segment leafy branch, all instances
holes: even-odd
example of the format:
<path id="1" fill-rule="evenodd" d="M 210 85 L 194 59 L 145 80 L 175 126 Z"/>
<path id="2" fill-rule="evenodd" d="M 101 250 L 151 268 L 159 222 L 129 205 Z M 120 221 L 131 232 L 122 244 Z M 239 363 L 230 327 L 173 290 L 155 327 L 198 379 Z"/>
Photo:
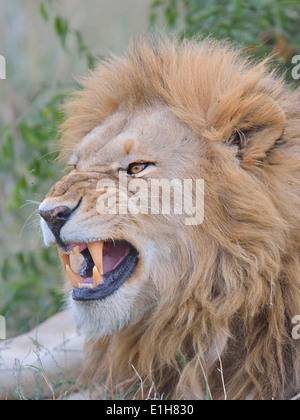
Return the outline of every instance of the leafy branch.
<path id="1" fill-rule="evenodd" d="M 287 76 L 290 81 L 297 83 L 292 78 L 292 70 L 293 66 L 291 62 L 293 56 L 300 55 L 300 5 L 299 0 L 290 1 L 284 0 L 213 0 L 209 1 L 203 0 L 154 0 L 151 5 L 150 12 L 150 23 L 153 27 L 163 15 L 167 27 L 173 30 L 181 29 L 181 35 L 189 37 L 196 35 L 201 35 L 205 36 L 212 35 L 216 38 L 229 39 L 238 44 L 257 57 L 264 57 L 268 54 L 275 54 L 276 60 L 283 71 L 287 71 Z"/>

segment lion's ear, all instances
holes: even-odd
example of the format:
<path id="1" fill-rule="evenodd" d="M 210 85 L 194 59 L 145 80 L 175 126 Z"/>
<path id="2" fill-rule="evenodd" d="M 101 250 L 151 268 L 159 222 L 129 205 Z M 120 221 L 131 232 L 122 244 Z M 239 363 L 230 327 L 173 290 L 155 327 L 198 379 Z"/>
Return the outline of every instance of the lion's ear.
<path id="1" fill-rule="evenodd" d="M 228 144 L 238 146 L 238 156 L 241 161 L 241 166 L 245 169 L 251 169 L 259 165 L 265 160 L 267 153 L 281 138 L 285 128 L 286 122 L 286 118 L 284 112 L 277 102 L 268 95 L 264 93 L 258 93 L 242 99 L 236 109 L 231 108 L 232 113 L 230 119 L 230 134 L 227 138 Z"/>

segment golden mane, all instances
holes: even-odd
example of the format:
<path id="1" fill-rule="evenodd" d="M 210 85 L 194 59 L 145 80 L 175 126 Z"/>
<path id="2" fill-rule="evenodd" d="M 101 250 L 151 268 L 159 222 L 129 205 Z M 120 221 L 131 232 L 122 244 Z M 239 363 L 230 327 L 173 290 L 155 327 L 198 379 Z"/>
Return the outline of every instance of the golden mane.
<path id="1" fill-rule="evenodd" d="M 139 317 L 139 322 L 127 326 L 108 339 L 91 344 L 84 378 L 95 386 L 111 376 L 114 384 L 128 389 L 137 378 L 132 369 L 132 365 L 144 382 L 144 395 L 140 389 L 139 397 L 145 396 L 150 388 L 169 398 L 195 398 L 205 396 L 207 383 L 213 398 L 224 398 L 224 381 L 227 398 L 288 398 L 300 390 L 300 342 L 292 338 L 292 318 L 300 312 L 300 99 L 298 93 L 292 93 L 281 78 L 269 70 L 269 59 L 257 64 L 226 43 L 213 41 L 178 41 L 155 37 L 132 42 L 124 58 L 112 58 L 102 63 L 81 82 L 82 88 L 65 108 L 68 117 L 63 125 L 62 154 L 67 155 L 82 138 L 107 117 L 120 109 L 132 110 L 158 103 L 167 107 L 183 122 L 187 124 L 206 145 L 203 161 L 199 162 L 199 177 L 206 179 L 205 220 L 200 230 L 187 229 L 182 235 L 182 246 L 186 246 L 186 283 L 172 285 L 168 294 L 164 286 L 159 301 Z M 236 150 L 238 164 L 232 160 L 232 150 Z M 222 374 L 218 369 L 222 362 Z"/>
<path id="2" fill-rule="evenodd" d="M 150 105 L 156 102 L 164 103 L 184 122 L 202 137 L 216 141 L 228 137 L 234 125 L 238 125 L 240 121 L 232 121 L 232 115 L 239 116 L 241 107 L 255 107 L 260 95 L 269 94 L 275 101 L 281 98 L 283 86 L 283 79 L 269 73 L 268 60 L 258 64 L 251 63 L 248 56 L 242 56 L 241 52 L 227 43 L 208 40 L 200 42 L 185 40 L 181 42 L 158 37 L 148 39 L 132 40 L 125 58 L 113 57 L 99 64 L 95 71 L 90 72 L 89 76 L 80 80 L 82 88 L 65 107 L 65 113 L 69 117 L 62 126 L 62 141 L 63 149 L 71 148 L 103 120 L 120 108 L 133 110 L 144 105 Z M 266 120 L 271 116 L 271 110 L 259 108 L 260 114 L 266 113 Z M 257 95 L 250 97 L 249 93 Z"/>

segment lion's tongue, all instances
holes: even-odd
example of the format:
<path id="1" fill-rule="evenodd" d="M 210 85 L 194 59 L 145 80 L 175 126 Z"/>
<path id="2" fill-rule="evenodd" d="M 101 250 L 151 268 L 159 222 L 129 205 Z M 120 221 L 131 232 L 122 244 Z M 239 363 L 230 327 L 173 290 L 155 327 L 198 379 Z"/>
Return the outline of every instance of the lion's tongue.
<path id="1" fill-rule="evenodd" d="M 105 274 L 113 270 L 128 256 L 130 252 L 130 248 L 127 246 L 121 243 L 107 242 L 105 245 L 103 252 L 103 274 Z"/>
<path id="2" fill-rule="evenodd" d="M 85 258 L 85 269 L 82 275 L 85 276 L 85 273 L 90 273 L 95 265 L 98 269 L 99 273 L 102 275 L 112 271 L 121 264 L 123 260 L 127 257 L 130 252 L 130 247 L 123 243 L 119 242 L 109 241 L 111 242 L 97 242 L 88 244 L 88 249 L 84 250 L 82 254 Z"/>

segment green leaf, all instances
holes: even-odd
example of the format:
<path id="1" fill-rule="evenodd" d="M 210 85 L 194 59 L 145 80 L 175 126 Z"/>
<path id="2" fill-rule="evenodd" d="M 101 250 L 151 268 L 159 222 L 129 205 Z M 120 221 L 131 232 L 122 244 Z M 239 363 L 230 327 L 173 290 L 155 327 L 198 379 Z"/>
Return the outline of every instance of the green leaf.
<path id="1" fill-rule="evenodd" d="M 66 40 L 69 30 L 69 25 L 68 20 L 58 16 L 55 18 L 55 22 L 54 24 L 56 31 L 56 32 L 60 39 L 62 45 L 65 49 Z"/>
<path id="2" fill-rule="evenodd" d="M 12 197 L 8 205 L 10 211 L 11 210 L 12 211 L 19 208 L 23 203 L 22 200 L 21 193 L 25 191 L 28 191 L 28 184 L 26 179 L 25 176 L 22 176 L 20 180 L 17 183 L 13 192 Z"/>
<path id="3" fill-rule="evenodd" d="M 78 49 L 79 55 L 87 50 L 87 48 L 83 40 L 83 39 L 82 35 L 80 31 L 75 31 L 75 35 L 77 42 Z"/>
<path id="4" fill-rule="evenodd" d="M 19 128 L 22 139 L 26 144 L 28 147 L 32 147 L 36 145 L 36 138 L 34 130 L 30 127 L 24 122 L 19 125 Z"/>
<path id="5" fill-rule="evenodd" d="M 177 20 L 178 16 L 178 12 L 176 8 L 174 7 L 168 7 L 165 11 L 165 13 L 168 24 L 170 27 L 174 27 L 175 24 Z"/>
<path id="6" fill-rule="evenodd" d="M 40 3 L 40 13 L 46 22 L 49 20 L 49 15 L 44 4 L 45 3 Z"/>
<path id="7" fill-rule="evenodd" d="M 14 150 L 13 139 L 12 135 L 8 135 L 5 143 L 2 148 L 2 153 L 4 158 L 8 160 L 12 160 L 14 156 Z"/>
<path id="8" fill-rule="evenodd" d="M 0 131 L 0 138 L 9 130 L 10 126 L 9 124 L 5 125 Z"/>

